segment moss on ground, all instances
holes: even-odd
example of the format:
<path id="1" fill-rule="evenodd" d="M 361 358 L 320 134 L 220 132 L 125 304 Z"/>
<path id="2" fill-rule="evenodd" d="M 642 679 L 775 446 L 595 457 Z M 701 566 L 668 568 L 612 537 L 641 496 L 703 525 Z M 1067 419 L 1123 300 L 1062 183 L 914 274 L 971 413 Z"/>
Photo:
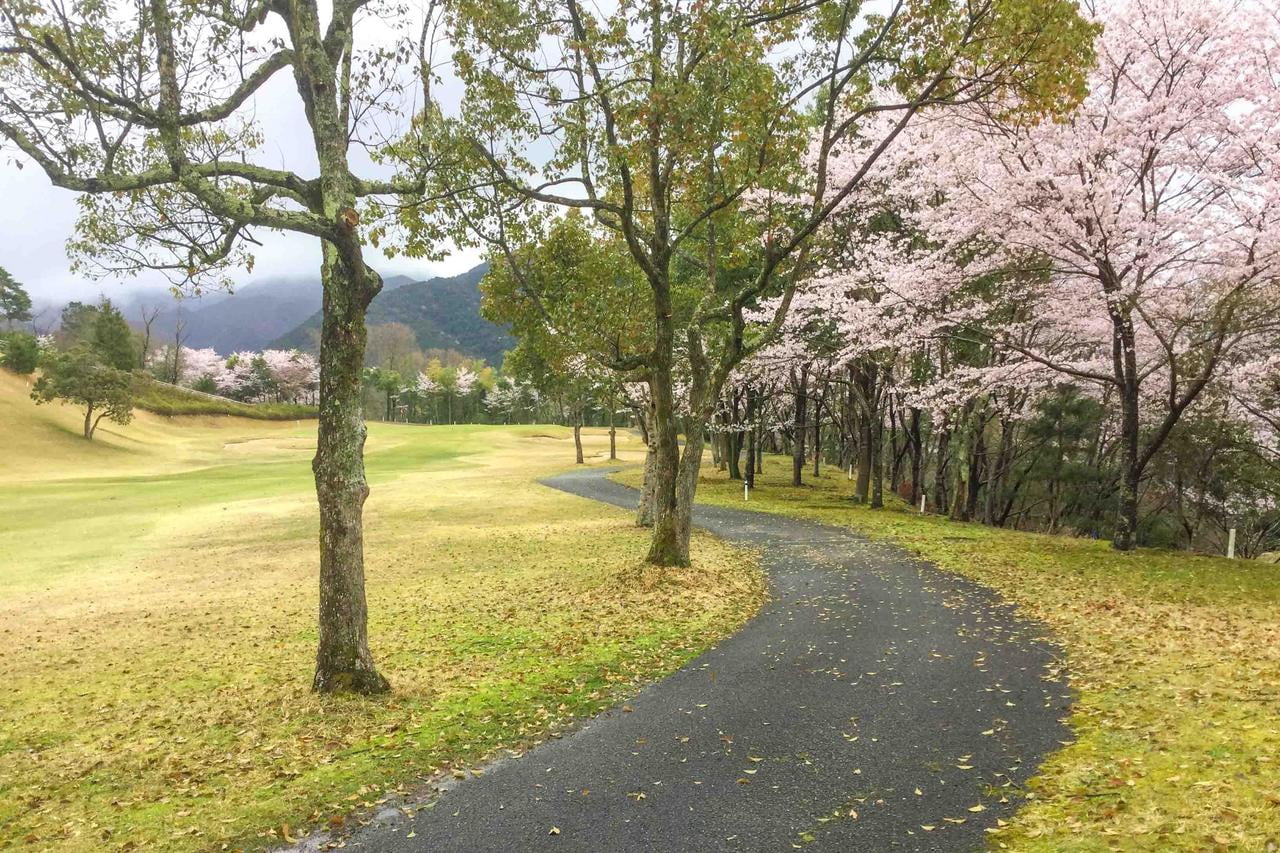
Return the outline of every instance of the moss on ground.
<path id="1" fill-rule="evenodd" d="M 1280 569 L 1263 563 L 1148 550 L 1125 555 L 1111 550 L 1107 542 L 1007 531 L 916 513 L 897 501 L 885 510 L 873 510 L 851 503 L 852 483 L 834 470 L 798 489 L 790 486 L 790 459 L 771 458 L 747 508 L 846 525 L 873 538 L 890 539 L 950 570 L 994 587 L 1026 613 L 1050 626 L 1065 649 L 1071 682 L 1078 695 L 1070 722 L 1076 739 L 1051 756 L 1022 795 L 1026 798 L 1015 819 L 991 834 L 992 847 L 1019 851 L 1176 850 L 1263 851 L 1280 838 Z M 741 482 L 729 482 L 722 473 L 706 469 L 698 494 L 700 502 L 743 507 Z M 636 486 L 640 471 L 631 468 L 617 478 Z"/>

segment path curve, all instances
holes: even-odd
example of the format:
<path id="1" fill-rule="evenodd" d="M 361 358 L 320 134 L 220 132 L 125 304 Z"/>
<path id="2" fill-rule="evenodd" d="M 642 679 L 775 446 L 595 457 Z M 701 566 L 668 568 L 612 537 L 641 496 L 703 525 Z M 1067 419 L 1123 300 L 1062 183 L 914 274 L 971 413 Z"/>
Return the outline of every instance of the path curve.
<path id="1" fill-rule="evenodd" d="M 997 793 L 1026 780 L 1042 758 L 1070 735 L 1062 721 L 1071 697 L 1040 626 L 1022 620 L 990 590 L 839 527 L 744 510 L 698 506 L 695 524 L 731 541 L 761 548 L 771 600 L 736 634 L 627 702 L 630 712 L 615 708 L 516 760 L 499 761 L 482 776 L 450 787 L 432 808 L 385 810 L 348 842 L 345 849 L 391 853 L 510 851 L 767 851 L 801 849 L 816 851 L 973 850 L 983 847 L 984 829 L 1011 815 L 1018 798 Z M 545 485 L 632 510 L 637 492 L 606 479 L 609 470 L 587 469 L 548 479 Z"/>

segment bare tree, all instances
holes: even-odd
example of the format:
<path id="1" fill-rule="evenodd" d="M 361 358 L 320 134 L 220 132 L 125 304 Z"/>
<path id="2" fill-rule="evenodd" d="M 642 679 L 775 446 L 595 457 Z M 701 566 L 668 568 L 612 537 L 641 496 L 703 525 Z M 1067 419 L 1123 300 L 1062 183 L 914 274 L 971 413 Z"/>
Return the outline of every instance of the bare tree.
<path id="1" fill-rule="evenodd" d="M 178 384 L 181 376 L 181 353 L 183 345 L 187 338 L 186 330 L 188 325 L 179 308 L 175 322 L 174 341 L 172 353 L 172 364 L 169 381 L 173 384 Z"/>
<path id="2" fill-rule="evenodd" d="M 159 306 L 149 308 L 144 304 L 139 307 L 140 318 L 143 329 L 143 339 L 139 354 L 139 369 L 145 369 L 151 346 L 152 326 L 162 310 Z"/>

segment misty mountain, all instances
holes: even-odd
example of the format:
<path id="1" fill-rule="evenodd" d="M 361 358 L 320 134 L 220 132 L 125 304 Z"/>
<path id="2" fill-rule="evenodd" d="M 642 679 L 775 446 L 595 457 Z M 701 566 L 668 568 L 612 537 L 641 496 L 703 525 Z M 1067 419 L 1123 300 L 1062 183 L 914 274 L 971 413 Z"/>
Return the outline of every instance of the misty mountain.
<path id="1" fill-rule="evenodd" d="M 501 366 L 504 351 L 514 344 L 506 330 L 485 320 L 480 314 L 480 298 L 479 284 L 488 267 L 482 264 L 458 276 L 434 278 L 384 289 L 371 303 L 368 313 L 368 325 L 396 322 L 402 323 L 412 328 L 421 349 L 452 349 L 474 358 L 482 358 L 490 365 Z M 273 347 L 306 349 L 314 346 L 315 333 L 320 327 L 320 315 L 318 310 L 301 324 L 272 342 Z"/>
<path id="2" fill-rule="evenodd" d="M 161 309 L 151 327 L 152 343 L 172 343 L 179 318 L 183 324 L 183 345 L 194 348 L 212 348 L 223 355 L 242 350 L 259 350 L 269 347 L 273 341 L 288 333 L 320 310 L 322 298 L 319 280 L 312 277 L 257 279 L 229 293 L 217 291 L 194 297 L 177 298 L 165 289 L 135 291 L 113 300 L 130 324 L 141 330 L 143 310 Z M 387 276 L 384 282 L 384 293 L 414 282 L 408 275 Z M 111 298 L 110 291 L 104 289 L 104 295 Z"/>

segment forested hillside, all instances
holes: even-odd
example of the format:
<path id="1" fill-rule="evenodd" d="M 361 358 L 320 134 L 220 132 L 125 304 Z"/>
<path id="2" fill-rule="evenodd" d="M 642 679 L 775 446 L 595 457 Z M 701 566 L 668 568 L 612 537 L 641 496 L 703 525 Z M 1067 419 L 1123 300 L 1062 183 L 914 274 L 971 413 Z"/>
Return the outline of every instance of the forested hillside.
<path id="1" fill-rule="evenodd" d="M 479 284 L 488 267 L 480 265 L 457 276 L 436 278 L 404 285 L 393 290 L 383 290 L 369 307 L 368 322 L 370 326 L 395 322 L 412 327 L 421 349 L 454 350 L 472 358 L 481 358 L 491 365 L 500 366 L 506 349 L 513 344 L 506 330 L 481 318 Z M 279 338 L 271 345 L 276 348 L 314 350 L 321 317 L 318 310 L 299 326 Z"/>

